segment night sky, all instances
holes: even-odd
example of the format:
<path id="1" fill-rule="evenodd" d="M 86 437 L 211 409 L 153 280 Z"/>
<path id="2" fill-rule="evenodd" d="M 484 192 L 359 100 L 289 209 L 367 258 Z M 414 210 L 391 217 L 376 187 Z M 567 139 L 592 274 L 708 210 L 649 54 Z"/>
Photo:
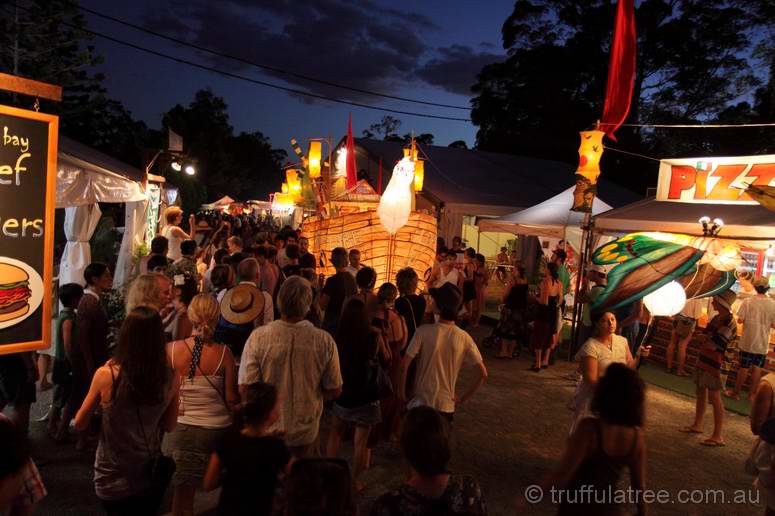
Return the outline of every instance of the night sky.
<path id="1" fill-rule="evenodd" d="M 513 0 L 400 1 L 318 0 L 229 0 L 213 2 L 207 0 L 111 2 L 83 0 L 81 5 L 180 39 L 255 62 L 363 89 L 458 106 L 470 106 L 470 87 L 482 65 L 502 59 L 501 26 L 513 8 Z M 290 151 L 289 139 L 332 135 L 336 139 L 345 133 L 348 113 L 352 112 L 355 136 L 388 113 L 306 98 L 194 68 L 96 38 L 93 45 L 104 58 L 103 70 L 109 95 L 122 102 L 138 118 L 158 129 L 162 114 L 176 104 L 188 105 L 197 90 L 208 86 L 227 102 L 232 125 L 236 131 L 261 131 L 270 138 L 273 146 Z M 426 106 L 380 98 L 282 76 L 203 53 L 85 13 L 90 29 L 168 54 L 260 80 L 376 106 L 462 118 L 470 117 L 470 111 Z M 438 146 L 462 139 L 472 146 L 477 129 L 470 123 L 391 114 L 404 122 L 397 132 L 433 133 Z"/>

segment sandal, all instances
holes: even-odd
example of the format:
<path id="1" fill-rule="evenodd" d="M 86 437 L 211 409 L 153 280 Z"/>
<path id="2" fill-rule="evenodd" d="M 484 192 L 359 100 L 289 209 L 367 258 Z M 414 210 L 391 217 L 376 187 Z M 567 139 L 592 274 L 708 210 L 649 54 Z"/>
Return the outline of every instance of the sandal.
<path id="1" fill-rule="evenodd" d="M 739 394 L 735 394 L 733 391 L 729 390 L 724 392 L 724 396 L 732 400 L 738 401 L 740 400 L 740 396 Z"/>
<path id="2" fill-rule="evenodd" d="M 690 377 L 693 375 L 684 371 L 680 371 L 676 373 L 677 376 L 682 377 Z"/>
<path id="3" fill-rule="evenodd" d="M 703 432 L 702 430 L 698 430 L 691 427 L 683 427 L 679 429 L 680 432 L 690 434 L 702 434 Z"/>
<path id="4" fill-rule="evenodd" d="M 530 369 L 531 371 L 536 372 L 541 372 L 541 368 L 539 367 L 532 366 Z"/>
<path id="5" fill-rule="evenodd" d="M 726 446 L 725 442 L 712 439 L 709 438 L 704 440 L 700 441 L 700 444 L 704 446 L 711 447 L 722 447 Z"/>

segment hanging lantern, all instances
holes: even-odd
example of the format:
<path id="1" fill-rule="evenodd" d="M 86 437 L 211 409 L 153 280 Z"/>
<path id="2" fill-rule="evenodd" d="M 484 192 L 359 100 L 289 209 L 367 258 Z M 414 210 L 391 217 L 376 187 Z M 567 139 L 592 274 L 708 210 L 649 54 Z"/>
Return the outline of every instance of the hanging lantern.
<path id="1" fill-rule="evenodd" d="M 416 193 L 422 191 L 424 182 L 424 161 L 419 160 L 415 161 L 414 174 L 414 187 Z"/>
<path id="2" fill-rule="evenodd" d="M 289 186 L 287 182 L 283 182 L 281 186 L 281 193 L 286 194 L 290 193 L 289 192 Z"/>
<path id="3" fill-rule="evenodd" d="M 579 154 L 579 165 L 575 175 L 576 177 L 576 188 L 574 192 L 574 203 L 572 209 L 574 211 L 592 213 L 592 206 L 596 192 L 596 188 L 597 180 L 600 174 L 600 168 L 599 164 L 603 151 L 603 146 L 602 139 L 604 135 L 604 131 L 594 130 L 592 131 L 584 131 L 580 133 L 581 143 L 578 150 Z"/>
<path id="4" fill-rule="evenodd" d="M 652 316 L 672 316 L 680 312 L 683 308 L 686 302 L 686 295 L 683 287 L 675 281 L 671 281 L 657 290 L 649 294 L 643 298 L 644 304 Z"/>
<path id="5" fill-rule="evenodd" d="M 310 141 L 309 152 L 308 167 L 310 178 L 315 179 L 320 178 L 321 174 L 321 141 Z"/>
<path id="6" fill-rule="evenodd" d="M 288 169 L 286 172 L 286 180 L 288 187 L 288 193 L 297 201 L 302 199 L 302 191 L 301 178 L 298 170 L 292 169 Z"/>

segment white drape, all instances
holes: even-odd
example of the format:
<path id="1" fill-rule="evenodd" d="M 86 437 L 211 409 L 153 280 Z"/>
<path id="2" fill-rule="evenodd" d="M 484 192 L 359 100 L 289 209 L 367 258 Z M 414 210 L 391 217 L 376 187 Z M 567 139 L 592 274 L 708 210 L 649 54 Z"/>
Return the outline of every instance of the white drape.
<path id="1" fill-rule="evenodd" d="M 125 227 L 120 250 L 118 256 L 114 278 L 113 284 L 114 288 L 120 288 L 126 283 L 132 280 L 139 272 L 138 265 L 135 260 L 135 252 L 144 239 L 147 220 L 146 212 L 148 205 L 148 201 L 128 202 L 125 208 Z"/>
<path id="2" fill-rule="evenodd" d="M 57 174 L 57 196 L 56 207 L 61 208 L 82 205 L 87 205 L 99 202 L 121 203 L 144 200 L 146 196 L 139 183 L 69 155 L 60 153 Z"/>
<path id="3" fill-rule="evenodd" d="M 100 219 L 101 213 L 100 207 L 96 204 L 82 205 L 65 208 L 65 217 L 64 228 L 67 241 L 60 264 L 59 284 L 76 283 L 84 285 L 83 271 L 91 260 L 91 252 L 89 241 L 95 230 Z"/>

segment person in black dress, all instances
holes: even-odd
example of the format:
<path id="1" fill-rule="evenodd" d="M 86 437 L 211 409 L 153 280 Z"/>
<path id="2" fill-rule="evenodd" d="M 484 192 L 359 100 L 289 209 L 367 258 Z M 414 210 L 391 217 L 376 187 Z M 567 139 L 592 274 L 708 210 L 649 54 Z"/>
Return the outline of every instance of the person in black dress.
<path id="1" fill-rule="evenodd" d="M 526 325 L 526 314 L 528 291 L 529 286 L 524 266 L 517 264 L 509 277 L 504 297 L 504 305 L 500 322 L 495 334 L 501 339 L 501 345 L 496 357 L 501 358 L 511 358 L 519 355 L 519 351 L 515 351 L 516 343 L 520 342 L 520 348 L 526 337 L 527 332 Z"/>

